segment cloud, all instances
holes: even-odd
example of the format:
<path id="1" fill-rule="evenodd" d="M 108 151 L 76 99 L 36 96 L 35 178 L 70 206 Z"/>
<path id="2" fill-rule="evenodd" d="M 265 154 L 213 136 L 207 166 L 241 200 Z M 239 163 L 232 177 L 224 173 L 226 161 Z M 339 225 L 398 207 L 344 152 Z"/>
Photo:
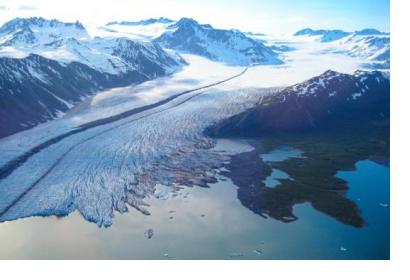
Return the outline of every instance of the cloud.
<path id="1" fill-rule="evenodd" d="M 38 8 L 34 6 L 25 5 L 21 5 L 16 9 L 23 11 L 28 11 L 37 10 Z"/>

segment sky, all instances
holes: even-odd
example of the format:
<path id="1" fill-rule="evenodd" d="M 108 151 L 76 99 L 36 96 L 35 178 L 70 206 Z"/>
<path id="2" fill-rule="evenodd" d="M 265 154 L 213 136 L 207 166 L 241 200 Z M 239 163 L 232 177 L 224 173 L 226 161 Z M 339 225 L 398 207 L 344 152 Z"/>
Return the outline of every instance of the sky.
<path id="1" fill-rule="evenodd" d="M 0 24 L 13 18 L 20 17 L 41 16 L 49 19 L 56 18 L 65 21 L 79 21 L 85 24 L 104 24 L 110 21 L 137 20 L 161 16 L 176 19 L 183 17 L 191 17 L 202 23 L 209 23 L 218 28 L 236 28 L 245 31 L 261 32 L 275 34 L 289 34 L 306 27 L 327 29 L 336 28 L 351 31 L 366 28 L 375 28 L 385 31 L 390 31 L 390 5 L 389 0 L 252 0 L 123 0 L 25 0 L 0 0 Z"/>

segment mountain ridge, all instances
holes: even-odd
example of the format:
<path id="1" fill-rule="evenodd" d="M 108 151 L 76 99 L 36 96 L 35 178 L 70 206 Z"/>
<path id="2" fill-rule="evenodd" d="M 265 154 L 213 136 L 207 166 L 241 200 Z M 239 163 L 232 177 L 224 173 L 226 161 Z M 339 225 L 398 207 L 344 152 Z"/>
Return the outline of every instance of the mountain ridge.
<path id="1" fill-rule="evenodd" d="M 169 31 L 164 33 L 154 40 L 166 48 L 174 49 L 180 51 L 204 56 L 212 60 L 223 62 L 228 64 L 246 66 L 256 64 L 280 64 L 284 63 L 279 58 L 277 53 L 262 43 L 255 40 L 236 30 L 215 29 L 209 24 L 200 24 L 192 18 L 182 18 L 177 22 L 166 27 Z"/>
<path id="2" fill-rule="evenodd" d="M 18 18 L 5 23 L 0 29 L 0 105 L 1 127 L 0 138 L 34 126 L 40 123 L 62 116 L 64 112 L 87 97 L 102 89 L 139 83 L 175 72 L 187 63 L 180 56 L 164 50 L 156 43 L 139 42 L 125 38 L 91 38 L 81 23 L 66 23 L 55 20 L 47 20 L 43 18 L 32 18 L 24 19 Z"/>
<path id="3" fill-rule="evenodd" d="M 153 18 L 145 19 L 138 21 L 119 21 L 121 22 L 116 21 L 110 22 L 106 24 L 106 26 L 115 25 L 126 25 L 130 26 L 147 25 L 157 23 L 161 23 L 165 24 L 175 22 L 174 20 L 168 18 L 162 17 L 158 17 L 160 18 Z"/>
<path id="4" fill-rule="evenodd" d="M 389 119 L 390 111 L 389 107 L 390 101 L 390 79 L 388 75 L 379 71 L 356 71 L 353 75 L 340 73 L 329 70 L 322 74 L 295 85 L 286 88 L 263 99 L 260 105 L 214 125 L 206 130 L 206 134 L 215 137 L 248 137 L 273 135 L 281 132 L 299 132 L 326 129 L 342 126 L 348 126 L 353 122 L 361 121 L 362 122 Z"/>
<path id="5" fill-rule="evenodd" d="M 318 36 L 320 42 L 332 42 L 341 39 L 350 35 L 357 35 L 361 36 L 376 35 L 380 36 L 387 35 L 391 34 L 387 32 L 383 32 L 373 28 L 366 28 L 361 30 L 350 32 L 345 31 L 340 29 L 319 29 L 305 28 L 300 30 L 299 30 L 292 35 L 295 36 L 307 36 L 311 37 L 314 36 Z"/>

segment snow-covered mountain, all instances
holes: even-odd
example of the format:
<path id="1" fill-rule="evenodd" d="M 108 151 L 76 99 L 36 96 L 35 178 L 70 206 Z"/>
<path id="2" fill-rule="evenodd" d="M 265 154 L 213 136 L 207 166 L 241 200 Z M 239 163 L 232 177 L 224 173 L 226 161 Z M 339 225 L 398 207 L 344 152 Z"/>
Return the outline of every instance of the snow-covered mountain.
<path id="1" fill-rule="evenodd" d="M 142 61 L 140 69 L 114 74 L 99 71 L 81 63 L 75 62 L 64 64 L 35 54 L 31 54 L 24 58 L 14 58 L 0 57 L 0 138 L 34 126 L 38 124 L 61 116 L 76 104 L 88 97 L 103 89 L 128 85 L 134 83 L 140 83 L 157 76 L 164 76 L 166 71 L 157 64 L 147 60 Z M 136 63 L 141 61 L 137 54 L 130 53 L 128 58 Z"/>
<path id="2" fill-rule="evenodd" d="M 118 74 L 130 71 L 138 71 L 144 68 L 144 63 L 152 64 L 156 64 L 170 72 L 182 62 L 181 58 L 172 54 L 165 52 L 159 45 L 151 43 L 144 43 L 126 38 L 91 38 L 83 26 L 79 23 L 65 23 L 55 20 L 46 20 L 42 18 L 38 18 L 20 19 L 18 18 L 3 25 L 0 30 L 0 56 L 15 57 L 23 57 L 32 54 L 37 54 L 64 63 L 79 62 L 99 71 L 114 74 Z"/>
<path id="3" fill-rule="evenodd" d="M 322 42 L 329 42 L 341 39 L 342 38 L 349 35 L 349 33 L 342 30 L 337 30 L 339 29 L 333 30 L 326 30 L 322 29 L 318 30 L 314 30 L 310 28 L 305 28 L 294 33 L 294 36 L 305 36 L 314 37 L 318 40 Z"/>
<path id="4" fill-rule="evenodd" d="M 375 71 L 357 71 L 352 75 L 344 74 L 329 70 L 319 76 L 310 79 L 304 82 L 286 88 L 263 99 L 260 105 L 223 121 L 208 129 L 208 134 L 219 137 L 234 136 L 250 136 L 271 135 L 280 131 L 301 131 L 349 125 L 356 122 L 363 122 L 377 120 L 388 120 L 390 113 L 389 99 L 390 95 L 390 78 L 386 73 Z"/>
<path id="5" fill-rule="evenodd" d="M 160 23 L 165 24 L 175 22 L 175 21 L 168 18 L 162 17 L 158 18 L 150 18 L 145 20 L 135 21 L 124 21 L 118 22 L 116 21 L 107 23 L 106 25 L 108 26 L 115 25 L 136 26 L 145 25 L 149 25 L 157 23 Z"/>
<path id="6" fill-rule="evenodd" d="M 208 24 L 200 24 L 195 20 L 188 18 L 182 18 L 177 22 L 166 27 L 169 30 L 153 41 L 160 43 L 162 46 L 184 52 L 200 55 L 216 61 L 220 61 L 232 65 L 274 64 L 281 64 L 282 62 L 278 57 L 277 53 L 262 43 L 248 37 L 242 32 L 235 30 L 228 30 L 216 29 Z"/>
<path id="7" fill-rule="evenodd" d="M 306 28 L 300 30 L 295 33 L 294 32 L 294 36 L 303 36 L 312 37 L 321 42 L 332 42 L 341 39 L 350 35 L 358 35 L 362 36 L 375 35 L 389 35 L 389 33 L 382 32 L 376 29 L 367 28 L 359 31 L 349 32 L 337 29 L 331 30 L 320 29 L 318 30 L 314 30 L 310 28 Z"/>
<path id="8" fill-rule="evenodd" d="M 174 71 L 183 61 L 181 57 L 164 51 L 158 44 L 147 43 L 143 43 L 125 38 L 95 38 L 88 40 L 78 40 L 74 38 L 69 38 L 60 40 L 39 48 L 34 48 L 32 52 L 34 52 L 45 57 L 67 63 L 75 61 L 85 64 L 99 71 L 114 74 L 124 73 L 130 71 L 140 71 L 146 74 L 143 69 L 148 65 L 155 64 L 168 72 Z"/>
<path id="9" fill-rule="evenodd" d="M 178 55 L 164 50 L 156 43 L 144 43 L 124 38 L 91 38 L 81 23 L 64 23 L 57 20 L 48 20 L 41 18 L 34 18 L 22 19 L 18 18 L 4 24 L 0 29 L 0 93 L 1 137 L 35 125 L 39 123 L 59 116 L 84 98 L 100 89 L 116 86 L 123 86 L 133 83 L 138 83 L 174 72 L 186 62 Z"/>
<path id="10" fill-rule="evenodd" d="M 382 69 L 390 69 L 390 36 L 386 35 L 362 35 L 352 34 L 334 43 L 345 49 L 345 51 L 349 56 L 363 58 L 369 61 L 367 65 L 369 68 Z"/>
<path id="11" fill-rule="evenodd" d="M 176 22 L 171 19 L 161 17 L 159 18 L 153 18 L 137 21 L 117 21 L 108 23 L 104 26 L 100 27 L 102 26 L 91 28 L 89 25 L 88 27 L 94 35 L 102 37 L 125 37 L 142 41 L 149 42 L 158 37 L 168 30 L 167 28 L 172 24 Z"/>
<path id="12" fill-rule="evenodd" d="M 353 34 L 356 35 L 389 35 L 391 34 L 387 32 L 383 32 L 373 28 L 367 28 L 359 31 L 354 31 Z"/>
<path id="13" fill-rule="evenodd" d="M 17 47 L 22 46 L 45 45 L 63 38 L 78 38 L 76 39 L 90 38 L 86 30 L 82 24 L 78 22 L 74 23 L 65 23 L 54 19 L 50 21 L 40 17 L 34 17 L 32 18 L 16 18 L 4 24 L 0 29 L 0 47 L 9 46 L 15 46 Z"/>
<path id="14" fill-rule="evenodd" d="M 369 28 L 352 32 L 346 32 L 342 30 L 313 30 L 309 28 L 305 28 L 295 33 L 294 36 L 300 37 L 301 36 L 312 38 L 316 41 L 329 44 L 329 52 L 339 53 L 343 53 L 350 56 L 362 59 L 366 61 L 363 65 L 364 68 L 377 69 L 390 69 L 390 33 L 382 32 L 376 29 Z"/>

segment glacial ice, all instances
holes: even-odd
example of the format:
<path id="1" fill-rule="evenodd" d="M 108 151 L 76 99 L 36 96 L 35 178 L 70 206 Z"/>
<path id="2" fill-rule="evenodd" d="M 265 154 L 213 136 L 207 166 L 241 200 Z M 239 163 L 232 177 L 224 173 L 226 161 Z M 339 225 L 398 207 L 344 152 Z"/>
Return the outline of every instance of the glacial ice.
<path id="1" fill-rule="evenodd" d="M 111 226 L 115 212 L 126 213 L 130 205 L 144 214 L 149 214 L 149 206 L 144 202 L 144 198 L 160 195 L 156 188 L 162 185 L 167 187 L 166 197 L 178 192 L 178 186 L 204 186 L 215 181 L 215 169 L 227 160 L 227 156 L 211 149 L 215 144 L 214 140 L 202 136 L 203 129 L 212 123 L 244 110 L 260 100 L 261 94 L 252 94 L 253 90 L 225 90 L 223 84 L 203 91 L 199 96 L 197 91 L 180 97 L 164 105 L 129 117 L 107 125 L 93 128 L 66 138 L 34 155 L 7 177 L 0 182 L 0 206 L 1 212 L 0 221 L 13 220 L 21 217 L 54 215 L 63 216 L 77 210 L 88 220 L 100 226 Z"/>

